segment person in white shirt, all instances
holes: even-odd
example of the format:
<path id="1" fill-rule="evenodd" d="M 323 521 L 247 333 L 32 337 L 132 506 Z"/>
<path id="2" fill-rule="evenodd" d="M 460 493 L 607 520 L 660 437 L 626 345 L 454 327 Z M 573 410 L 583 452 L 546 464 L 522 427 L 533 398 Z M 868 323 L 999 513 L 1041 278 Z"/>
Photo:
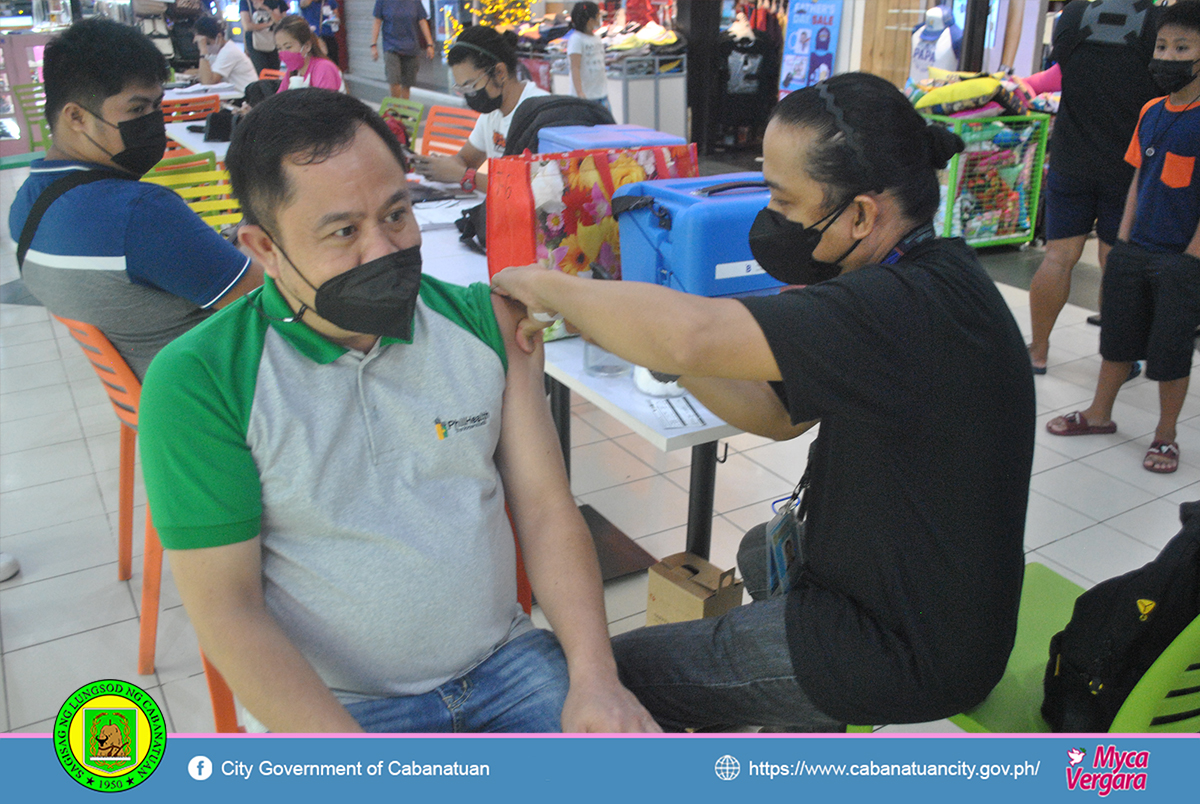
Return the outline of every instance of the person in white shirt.
<path id="1" fill-rule="evenodd" d="M 510 32 L 502 35 L 491 27 L 479 25 L 465 29 L 458 37 L 447 58 L 456 83 L 454 89 L 464 97 L 467 106 L 480 114 L 468 139 L 456 155 L 450 157 L 428 156 L 415 157 L 412 161 L 415 170 L 431 180 L 446 183 L 458 183 L 465 190 L 486 190 L 486 174 L 475 174 L 489 159 L 504 156 L 508 133 L 514 112 L 520 104 L 529 98 L 549 94 L 531 82 L 520 81 L 517 77 L 516 35 Z"/>
<path id="2" fill-rule="evenodd" d="M 202 85 L 229 83 L 239 92 L 245 92 L 246 86 L 257 80 L 257 75 L 250 59 L 236 44 L 226 38 L 224 22 L 211 17 L 202 17 L 194 23 L 194 40 L 200 52 L 200 57 L 198 73 Z"/>
<path id="3" fill-rule="evenodd" d="M 594 32 L 600 27 L 600 8 L 595 2 L 578 2 L 573 8 L 571 14 L 572 31 L 569 37 L 567 47 L 573 91 L 576 96 L 597 102 L 611 111 L 607 95 L 607 85 L 604 44 Z"/>

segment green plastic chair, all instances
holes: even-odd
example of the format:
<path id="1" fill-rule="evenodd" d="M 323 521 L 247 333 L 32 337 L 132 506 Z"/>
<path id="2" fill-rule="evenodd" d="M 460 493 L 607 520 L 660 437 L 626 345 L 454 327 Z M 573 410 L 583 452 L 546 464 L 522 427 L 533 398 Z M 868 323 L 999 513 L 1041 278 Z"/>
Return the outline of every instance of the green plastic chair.
<path id="1" fill-rule="evenodd" d="M 1044 679 L 1051 638 L 1064 628 L 1071 618 L 1075 600 L 1085 590 L 1040 563 L 1031 563 L 1026 565 L 1019 610 L 1015 642 L 1002 679 L 983 702 L 969 711 L 950 717 L 951 721 L 968 732 L 1015 733 L 1034 733 L 1049 732 L 1050 728 L 1040 714 Z"/>
<path id="2" fill-rule="evenodd" d="M 51 137 L 50 128 L 44 114 L 45 101 L 46 97 L 44 86 L 39 83 L 13 85 L 13 94 L 29 131 L 30 151 L 45 151 L 51 146 Z"/>
<path id="3" fill-rule="evenodd" d="M 388 110 L 394 110 L 400 118 L 409 135 L 409 149 L 414 151 L 421 119 L 424 113 L 425 105 L 419 102 L 395 97 L 385 97 L 381 103 L 379 113 L 382 117 Z"/>
<path id="4" fill-rule="evenodd" d="M 1040 714 L 1050 639 L 1070 621 L 1075 600 L 1084 590 L 1041 564 L 1027 564 L 1018 619 L 1016 641 L 1003 677 L 987 699 L 975 708 L 949 719 L 967 732 L 1011 733 L 1037 733 L 1051 731 Z M 1109 733 L 1200 733 L 1200 617 L 1179 634 L 1137 683 L 1115 717 L 1109 729 Z"/>
<path id="5" fill-rule="evenodd" d="M 1196 617 L 1173 641 L 1137 683 L 1115 717 L 1109 731 L 1121 733 L 1200 733 L 1200 617 Z"/>
<path id="6" fill-rule="evenodd" d="M 187 173 L 217 171 L 217 162 L 214 151 L 166 157 L 159 161 L 151 170 L 148 175 L 167 173 L 174 175 Z"/>

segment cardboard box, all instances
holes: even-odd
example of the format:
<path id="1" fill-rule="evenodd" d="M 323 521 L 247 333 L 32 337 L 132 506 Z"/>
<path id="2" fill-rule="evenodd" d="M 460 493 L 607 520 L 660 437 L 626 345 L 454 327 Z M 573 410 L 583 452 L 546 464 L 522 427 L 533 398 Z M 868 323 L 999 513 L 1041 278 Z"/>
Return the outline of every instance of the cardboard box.
<path id="1" fill-rule="evenodd" d="M 693 554 L 683 552 L 666 557 L 649 569 L 649 578 L 647 612 L 647 626 L 718 616 L 742 604 L 743 582 L 734 580 L 734 569 L 723 571 L 706 560 Z"/>

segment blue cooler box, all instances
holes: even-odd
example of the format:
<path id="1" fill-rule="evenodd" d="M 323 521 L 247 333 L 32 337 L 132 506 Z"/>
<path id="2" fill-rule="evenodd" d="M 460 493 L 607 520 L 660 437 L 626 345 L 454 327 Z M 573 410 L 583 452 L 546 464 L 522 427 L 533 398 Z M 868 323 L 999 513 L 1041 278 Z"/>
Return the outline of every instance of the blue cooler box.
<path id="1" fill-rule="evenodd" d="M 662 285 L 692 294 L 711 297 L 745 295 L 765 292 L 783 286 L 760 267 L 749 250 L 748 235 L 754 219 L 770 200 L 761 172 L 747 172 L 704 177 L 640 182 L 617 188 L 612 205 L 618 213 L 622 279 Z M 633 209 L 619 211 L 628 204 Z M 618 198 L 632 199 L 621 203 Z"/>
<path id="2" fill-rule="evenodd" d="M 680 137 L 640 126 L 615 124 L 591 126 L 568 126 L 544 128 L 539 132 L 538 153 L 562 153 L 579 150 L 585 150 L 673 145 L 686 145 L 687 141 Z"/>

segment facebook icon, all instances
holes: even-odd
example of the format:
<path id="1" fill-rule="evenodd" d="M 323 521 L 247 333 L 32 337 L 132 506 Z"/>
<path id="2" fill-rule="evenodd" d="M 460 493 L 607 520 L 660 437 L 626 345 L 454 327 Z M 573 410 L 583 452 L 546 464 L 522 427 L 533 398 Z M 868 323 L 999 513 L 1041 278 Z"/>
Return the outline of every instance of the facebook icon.
<path id="1" fill-rule="evenodd" d="M 205 756 L 200 755 L 192 758 L 188 764 L 188 771 L 191 777 L 196 780 L 201 781 L 208 779 L 212 775 L 213 766 L 211 760 Z"/>

